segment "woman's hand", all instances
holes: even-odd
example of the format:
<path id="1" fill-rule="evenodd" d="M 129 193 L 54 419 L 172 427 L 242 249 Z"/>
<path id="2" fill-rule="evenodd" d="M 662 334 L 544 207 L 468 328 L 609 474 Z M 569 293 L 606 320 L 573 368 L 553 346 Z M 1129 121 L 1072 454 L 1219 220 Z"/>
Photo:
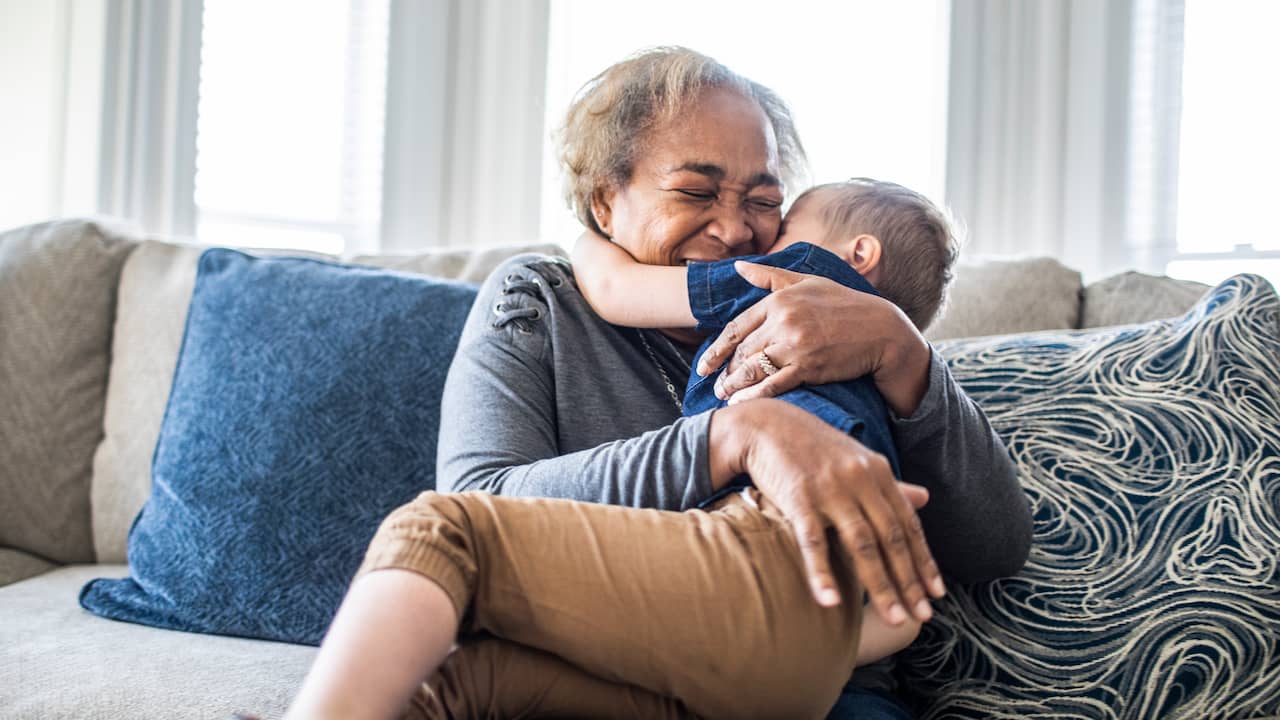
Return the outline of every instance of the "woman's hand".
<path id="1" fill-rule="evenodd" d="M 755 398 L 772 397 L 803 384 L 817 384 L 849 380 L 870 374 L 889 406 L 902 418 L 913 414 L 927 388 L 931 349 L 903 312 L 884 298 L 850 289 L 828 279 L 741 261 L 735 265 L 740 275 L 755 286 L 770 290 L 772 294 L 735 318 L 705 352 L 696 371 L 704 376 L 729 361 L 715 386 L 717 396 L 735 403 Z M 758 359 L 762 351 L 779 371 L 767 376 Z"/>
<path id="2" fill-rule="evenodd" d="M 928 548 L 915 509 L 928 500 L 924 488 L 896 482 L 886 459 L 801 409 L 781 401 L 769 399 L 745 403 L 715 411 L 711 421 L 710 438 L 713 478 L 748 473 L 759 490 L 785 514 L 795 531 L 815 600 L 827 607 L 841 602 L 831 570 L 827 531 L 832 528 L 852 561 L 855 573 L 882 617 L 895 626 L 906 620 L 909 613 L 922 623 L 932 618 L 926 592 L 940 598 L 945 592 L 940 572 Z"/>

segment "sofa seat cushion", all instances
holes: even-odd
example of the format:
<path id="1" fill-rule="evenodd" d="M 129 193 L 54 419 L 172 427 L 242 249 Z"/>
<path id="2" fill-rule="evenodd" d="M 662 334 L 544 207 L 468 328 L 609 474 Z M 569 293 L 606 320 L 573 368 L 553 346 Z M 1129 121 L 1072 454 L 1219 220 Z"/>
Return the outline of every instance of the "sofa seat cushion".
<path id="1" fill-rule="evenodd" d="M 939 343 L 938 347 L 959 382 L 985 410 L 1013 456 L 1034 512 L 1034 540 L 1027 566 L 1013 578 L 953 588 L 903 659 L 904 685 L 919 695 L 922 718 L 1099 718 L 1111 720 L 1164 720 L 1168 718 L 1259 718 L 1280 713 L 1280 400 L 1280 342 L 1273 331 L 1280 316 L 1280 298 L 1263 278 L 1243 274 L 1220 284 L 1183 317 L 1098 330 L 1048 333 Z"/>
<path id="2" fill-rule="evenodd" d="M 76 600 L 80 587 L 91 578 L 106 576 L 122 577 L 128 573 L 125 566 L 89 565 L 61 568 L 0 589 L 0 716 L 9 720 L 78 720 L 84 718 L 226 718 L 233 712 L 251 712 L 262 717 L 279 717 L 301 683 L 316 650 L 312 647 L 243 639 L 195 635 L 103 619 L 81 609 Z"/>

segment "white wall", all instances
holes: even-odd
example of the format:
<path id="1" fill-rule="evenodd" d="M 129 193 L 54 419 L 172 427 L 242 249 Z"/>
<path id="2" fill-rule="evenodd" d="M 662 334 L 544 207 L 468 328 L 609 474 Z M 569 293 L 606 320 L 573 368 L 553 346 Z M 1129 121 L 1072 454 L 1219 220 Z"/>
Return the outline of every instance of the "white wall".
<path id="1" fill-rule="evenodd" d="M 106 0 L 0 0 L 0 229 L 63 215 L 92 213 L 97 207 L 97 177 L 102 79 L 101 58 Z"/>

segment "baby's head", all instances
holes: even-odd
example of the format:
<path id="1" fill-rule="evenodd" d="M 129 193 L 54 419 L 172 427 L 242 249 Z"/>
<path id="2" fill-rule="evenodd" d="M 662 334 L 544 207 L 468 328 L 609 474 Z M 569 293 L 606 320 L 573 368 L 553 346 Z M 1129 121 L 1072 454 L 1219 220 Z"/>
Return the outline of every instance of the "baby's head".
<path id="1" fill-rule="evenodd" d="M 946 214 L 921 194 L 897 184 L 865 178 L 855 178 L 847 181 L 814 186 L 798 197 L 785 217 L 777 242 L 769 251 L 774 252 L 796 242 L 808 242 L 824 248 L 845 259 L 887 299 L 899 306 L 917 327 L 923 330 L 934 320 L 944 303 L 959 245 L 952 224 Z"/>

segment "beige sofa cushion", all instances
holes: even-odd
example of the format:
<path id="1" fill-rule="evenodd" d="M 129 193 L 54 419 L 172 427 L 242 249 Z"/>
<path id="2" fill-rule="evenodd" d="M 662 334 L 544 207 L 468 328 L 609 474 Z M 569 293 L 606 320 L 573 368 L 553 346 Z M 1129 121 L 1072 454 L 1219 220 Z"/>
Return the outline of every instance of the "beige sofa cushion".
<path id="1" fill-rule="evenodd" d="M 151 459 L 157 441 L 184 332 L 187 309 L 194 286 L 197 262 L 205 247 L 149 241 L 142 244 L 125 265 L 121 275 L 111 371 L 107 397 L 103 439 L 94 457 L 93 504 L 94 542 L 100 562 L 125 563 L 128 530 L 150 492 Z M 520 252 L 564 253 L 555 245 L 540 245 L 432 252 L 409 256 L 362 256 L 348 262 L 477 282 L 505 259 Z"/>
<path id="2" fill-rule="evenodd" d="M 0 235 L 0 545 L 22 550 L 57 563 L 93 561 L 94 555 L 90 524 L 90 483 L 93 452 L 100 439 L 118 275 L 135 242 L 102 224 L 78 220 L 47 223 L 15 229 Z"/>
<path id="3" fill-rule="evenodd" d="M 495 267 L 514 254 L 526 252 L 565 256 L 565 250 L 557 244 L 538 244 L 537 245 L 484 247 L 472 249 L 445 250 L 413 255 L 373 255 L 357 256 L 349 260 L 352 264 L 367 265 L 475 283 L 483 281 Z"/>
<path id="4" fill-rule="evenodd" d="M 1081 274 L 1050 258 L 1023 259 L 991 259 L 962 263 L 957 266 L 948 304 L 941 317 L 928 328 L 925 335 L 930 340 L 1026 332 L 1042 330 L 1079 328 Z"/>
<path id="5" fill-rule="evenodd" d="M 197 260 L 204 248 L 148 240 L 139 246 L 122 269 L 102 439 L 93 458 L 92 510 L 94 543 L 99 562 L 124 562 L 128 529 L 149 493 L 151 460 L 167 401 L 194 283 Z"/>
<path id="6" fill-rule="evenodd" d="M 1130 271 L 1089 284 L 1083 291 L 1081 327 L 1088 328 L 1137 323 L 1177 316 L 1188 311 L 1211 287 L 1200 283 L 1144 274 Z"/>
<path id="7" fill-rule="evenodd" d="M 67 720 L 85 718 L 229 718 L 233 712 L 250 712 L 265 718 L 279 717 L 296 691 L 315 653 L 315 647 L 176 632 L 98 618 L 79 607 L 77 599 L 81 586 L 94 577 L 128 575 L 126 566 L 68 566 L 0 589 L 0 716 L 8 720 Z"/>

